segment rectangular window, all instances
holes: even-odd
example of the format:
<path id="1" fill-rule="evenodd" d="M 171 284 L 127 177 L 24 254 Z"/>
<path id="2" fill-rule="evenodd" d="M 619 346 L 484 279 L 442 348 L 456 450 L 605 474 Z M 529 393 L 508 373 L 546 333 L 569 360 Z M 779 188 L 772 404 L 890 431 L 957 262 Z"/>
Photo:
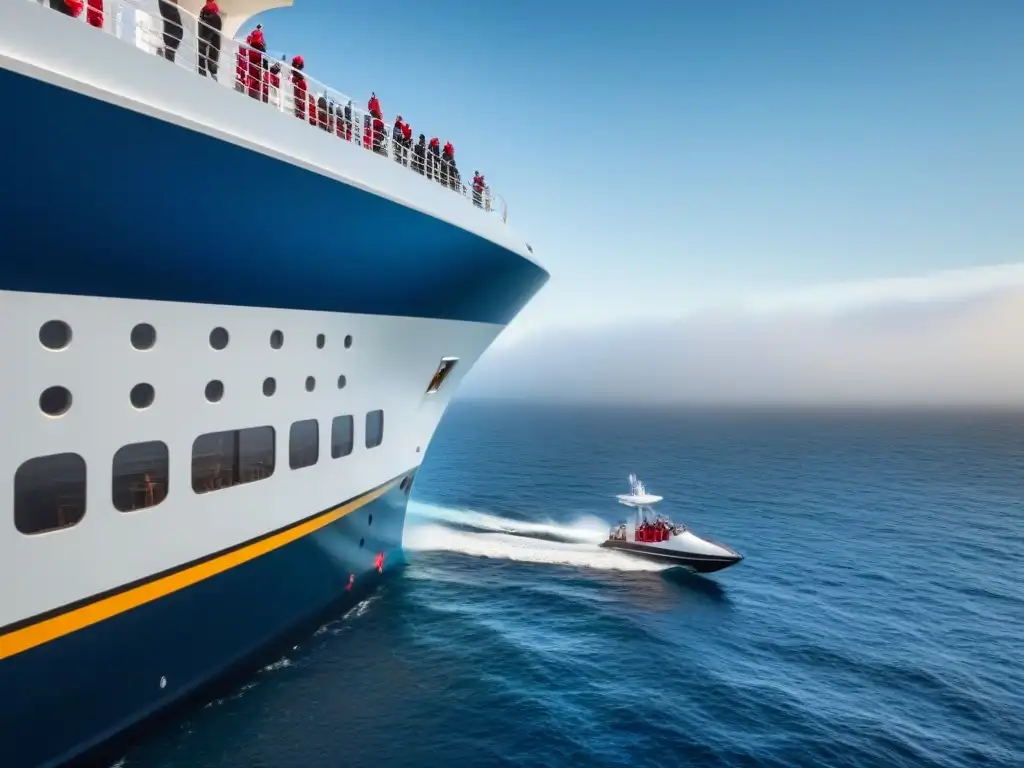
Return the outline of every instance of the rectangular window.
<path id="1" fill-rule="evenodd" d="M 382 444 L 384 424 L 384 415 L 382 410 L 376 410 L 367 413 L 365 423 L 365 444 L 368 449 L 376 447 Z"/>
<path id="2" fill-rule="evenodd" d="M 169 468 L 169 452 L 166 444 L 161 441 L 151 441 L 125 445 L 114 454 L 112 465 L 112 499 L 114 507 L 120 511 L 126 512 L 153 507 L 161 503 L 168 494 Z"/>
<path id="3" fill-rule="evenodd" d="M 292 470 L 315 465 L 319 457 L 319 432 L 317 419 L 311 419 L 295 422 L 291 425 L 289 441 L 289 462 Z"/>
<path id="4" fill-rule="evenodd" d="M 459 358 L 453 357 L 443 357 L 427 389 L 427 394 L 432 394 L 437 392 L 441 387 L 457 363 Z"/>
<path id="5" fill-rule="evenodd" d="M 338 416 L 334 418 L 332 423 L 331 444 L 331 456 L 335 459 L 341 457 L 347 456 L 352 453 L 354 440 L 354 421 L 351 415 Z"/>
<path id="6" fill-rule="evenodd" d="M 20 465 L 14 476 L 14 523 L 19 532 L 29 535 L 71 527 L 81 521 L 86 511 L 86 463 L 80 455 L 73 453 L 63 453 L 32 458 Z"/>
<path id="7" fill-rule="evenodd" d="M 204 434 L 194 441 L 192 453 L 192 484 L 195 493 L 202 493 L 265 479 L 273 474 L 275 463 L 275 430 L 269 426 L 249 428 Z"/>

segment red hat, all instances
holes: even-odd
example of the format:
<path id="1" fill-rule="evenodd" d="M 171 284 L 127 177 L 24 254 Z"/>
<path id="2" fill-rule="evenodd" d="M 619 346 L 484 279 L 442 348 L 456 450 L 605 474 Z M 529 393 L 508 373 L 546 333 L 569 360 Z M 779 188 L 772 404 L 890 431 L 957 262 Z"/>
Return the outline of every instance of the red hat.
<path id="1" fill-rule="evenodd" d="M 292 60 L 292 66 L 295 68 L 302 69 L 304 66 L 304 61 L 302 55 L 296 55 Z"/>

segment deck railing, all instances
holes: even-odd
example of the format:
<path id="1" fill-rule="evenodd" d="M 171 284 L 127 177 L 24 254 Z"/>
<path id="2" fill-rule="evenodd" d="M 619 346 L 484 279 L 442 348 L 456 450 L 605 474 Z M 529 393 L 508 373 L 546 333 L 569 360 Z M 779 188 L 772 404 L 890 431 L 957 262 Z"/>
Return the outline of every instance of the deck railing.
<path id="1" fill-rule="evenodd" d="M 395 162 L 415 174 L 464 197 L 483 211 L 499 214 L 503 222 L 507 222 L 507 203 L 487 185 L 481 192 L 474 189 L 472 172 L 454 174 L 437 158 L 426 152 L 424 163 L 418 162 L 414 147 L 392 140 L 393 121 L 384 120 L 376 133 L 371 115 L 357 101 L 302 71 L 306 86 L 304 98 L 296 100 L 302 93 L 294 88 L 291 60 L 278 52 L 259 53 L 267 68 L 260 66 L 251 78 L 249 59 L 251 48 L 243 42 L 221 36 L 219 61 L 211 68 L 209 55 L 200 57 L 201 41 L 197 33 L 203 22 L 178 5 L 182 23 L 182 36 L 172 60 L 164 55 L 163 19 L 147 10 L 139 0 L 102 0 L 102 18 L 96 12 L 101 0 L 81 0 L 84 8 L 77 18 L 87 25 L 99 29 L 150 54 L 160 56 L 196 75 L 211 77 L 238 98 L 251 98 L 280 113 L 283 119 L 301 119 L 310 129 L 328 133 L 336 140 L 353 144 L 381 155 L 381 162 Z M 50 0 L 29 0 L 45 6 L 50 6 Z M 270 69 L 276 65 L 278 71 L 273 78 Z"/>

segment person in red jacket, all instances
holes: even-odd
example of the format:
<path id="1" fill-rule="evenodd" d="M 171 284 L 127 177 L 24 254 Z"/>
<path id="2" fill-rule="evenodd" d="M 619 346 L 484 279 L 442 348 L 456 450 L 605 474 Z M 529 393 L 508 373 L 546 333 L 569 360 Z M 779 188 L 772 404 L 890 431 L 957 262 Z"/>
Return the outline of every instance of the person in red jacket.
<path id="1" fill-rule="evenodd" d="M 475 171 L 473 181 L 473 203 L 478 207 L 483 207 L 482 203 L 483 199 L 483 194 L 485 186 L 484 176 L 479 171 Z"/>
<path id="2" fill-rule="evenodd" d="M 440 165 L 441 163 L 439 138 L 433 136 L 429 143 L 427 151 L 427 178 L 440 181 Z"/>
<path id="3" fill-rule="evenodd" d="M 302 57 L 298 55 L 292 58 L 291 66 L 292 70 L 291 75 L 291 79 L 293 86 L 293 99 L 295 116 L 300 119 L 305 119 L 307 112 L 307 94 L 308 86 L 306 81 L 302 72 L 304 68 L 304 61 Z"/>
<path id="4" fill-rule="evenodd" d="M 396 163 L 402 164 L 403 153 L 404 149 L 404 137 L 402 116 L 398 115 L 393 126 L 392 135 L 393 155 Z"/>
<path id="5" fill-rule="evenodd" d="M 408 166 L 409 162 L 409 153 L 412 147 L 412 129 L 408 122 L 403 122 L 402 129 L 402 143 L 403 145 L 402 160 L 403 165 Z"/>
<path id="6" fill-rule="evenodd" d="M 245 46 L 239 45 L 236 56 L 236 75 L 235 90 L 239 92 L 244 92 L 246 80 L 248 51 L 247 46 L 251 45 L 252 41 L 252 34 L 250 33 L 245 40 Z"/>
<path id="7" fill-rule="evenodd" d="M 247 52 L 248 69 L 247 80 L 248 95 L 255 99 L 261 99 L 263 95 L 263 86 L 268 63 L 265 57 L 266 49 L 265 39 L 262 30 L 262 25 L 258 25 L 250 36 L 249 48 Z"/>
<path id="8" fill-rule="evenodd" d="M 88 24 L 96 28 L 102 28 L 104 15 L 103 0 L 88 0 L 88 9 L 86 13 L 86 19 Z"/>

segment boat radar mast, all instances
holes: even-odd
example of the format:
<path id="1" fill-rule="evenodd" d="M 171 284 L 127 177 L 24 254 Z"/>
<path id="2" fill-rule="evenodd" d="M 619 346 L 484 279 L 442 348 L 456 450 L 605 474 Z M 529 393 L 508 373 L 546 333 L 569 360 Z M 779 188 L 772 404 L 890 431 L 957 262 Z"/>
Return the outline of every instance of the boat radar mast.
<path id="1" fill-rule="evenodd" d="M 641 507 L 648 506 L 662 500 L 662 496 L 654 495 L 648 493 L 643 483 L 632 472 L 629 476 L 630 490 L 630 494 L 618 494 L 616 497 L 620 503 L 628 506 Z"/>

